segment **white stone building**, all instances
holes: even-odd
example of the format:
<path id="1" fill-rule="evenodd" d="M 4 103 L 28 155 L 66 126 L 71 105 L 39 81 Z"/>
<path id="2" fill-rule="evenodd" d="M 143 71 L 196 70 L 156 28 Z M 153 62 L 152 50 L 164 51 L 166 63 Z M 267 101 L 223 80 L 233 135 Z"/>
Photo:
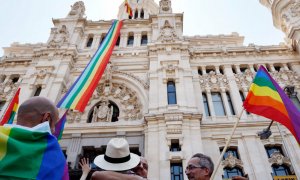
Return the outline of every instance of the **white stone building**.
<path id="1" fill-rule="evenodd" d="M 84 112 L 72 111 L 68 113 L 68 120 L 60 143 L 67 156 L 73 178 L 81 173 L 78 169 L 78 160 L 83 156 L 92 158 L 105 151 L 105 146 L 112 137 L 126 137 L 133 151 L 147 157 L 149 164 L 149 180 L 187 179 L 184 172 L 187 162 L 192 155 L 199 152 L 209 155 L 216 163 L 237 118 L 242 109 L 242 103 L 247 94 L 249 87 L 259 65 L 264 65 L 281 86 L 295 92 L 288 94 L 299 108 L 300 90 L 300 57 L 299 53 L 300 25 L 299 1 L 260 0 L 262 4 L 271 9 L 274 20 L 274 25 L 284 31 L 289 39 L 287 43 L 273 46 L 243 45 L 244 38 L 235 33 L 227 35 L 183 36 L 183 13 L 172 13 L 171 0 L 161 0 L 158 5 L 152 0 L 128 0 L 134 10 L 133 17 L 128 17 L 123 4 L 120 5 L 118 18 L 124 20 L 119 40 L 116 45 L 106 70 Z M 84 16 L 85 10 L 83 2 L 79 1 L 74 4 L 65 18 L 53 19 L 53 27 L 47 42 L 36 44 L 20 44 L 16 43 L 4 48 L 4 55 L 0 61 L 0 117 L 18 87 L 22 87 L 20 98 L 21 102 L 34 95 L 45 96 L 57 103 L 83 70 L 104 38 L 112 21 L 91 21 Z M 259 116 L 244 112 L 231 142 L 229 150 L 218 171 L 215 179 L 229 178 L 234 174 L 248 175 L 251 180 L 272 179 L 272 176 L 293 175 L 300 175 L 300 149 L 292 134 L 280 124 L 283 134 L 283 139 L 275 123 L 271 128 L 272 134 L 269 139 L 261 140 L 257 133 L 268 127 L 271 121 Z"/>

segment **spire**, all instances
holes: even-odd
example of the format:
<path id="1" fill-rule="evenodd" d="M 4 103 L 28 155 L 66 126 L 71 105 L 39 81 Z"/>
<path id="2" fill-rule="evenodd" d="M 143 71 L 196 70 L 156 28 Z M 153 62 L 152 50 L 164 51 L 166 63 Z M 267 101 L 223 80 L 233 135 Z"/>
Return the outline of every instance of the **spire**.
<path id="1" fill-rule="evenodd" d="M 172 13 L 171 0 L 160 0 L 159 4 L 160 8 L 159 13 L 161 14 Z"/>

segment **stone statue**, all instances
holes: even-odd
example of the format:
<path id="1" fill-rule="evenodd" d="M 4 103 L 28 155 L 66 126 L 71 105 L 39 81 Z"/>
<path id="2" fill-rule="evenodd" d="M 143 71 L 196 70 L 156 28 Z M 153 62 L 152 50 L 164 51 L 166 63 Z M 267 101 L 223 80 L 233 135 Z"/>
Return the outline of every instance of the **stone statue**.
<path id="1" fill-rule="evenodd" d="M 65 25 L 62 25 L 62 26 L 59 30 L 58 32 L 57 29 L 54 33 L 54 35 L 52 39 L 48 44 L 48 47 L 52 47 L 54 48 L 59 47 L 65 43 L 69 41 L 69 33 Z"/>
<path id="2" fill-rule="evenodd" d="M 71 10 L 68 15 L 68 17 L 73 17 L 73 16 L 77 17 L 82 18 L 85 12 L 85 7 L 83 2 L 81 1 L 79 1 L 75 3 L 73 4 L 75 5 L 71 6 Z"/>
<path id="3" fill-rule="evenodd" d="M 93 116 L 93 122 L 99 122 L 97 121 L 107 122 L 111 122 L 112 114 L 112 110 L 108 105 L 108 101 L 103 101 L 99 104 L 101 105 L 97 108 L 96 106 L 94 107 Z"/>

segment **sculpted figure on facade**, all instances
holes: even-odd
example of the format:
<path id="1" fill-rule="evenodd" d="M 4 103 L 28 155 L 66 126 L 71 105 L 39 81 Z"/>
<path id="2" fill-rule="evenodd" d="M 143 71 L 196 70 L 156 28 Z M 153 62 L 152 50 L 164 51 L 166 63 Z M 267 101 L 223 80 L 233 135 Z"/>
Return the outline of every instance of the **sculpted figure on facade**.
<path id="1" fill-rule="evenodd" d="M 295 3 L 290 3 L 283 11 L 282 15 L 281 15 L 283 22 L 282 26 L 282 30 L 287 33 L 289 33 L 290 29 L 296 26 L 299 26 L 300 24 L 299 18 L 300 16 L 300 2 L 293 2 Z"/>
<path id="2" fill-rule="evenodd" d="M 61 25 L 63 26 L 57 31 L 58 30 L 54 30 L 54 35 L 52 39 L 48 44 L 48 47 L 54 48 L 58 48 L 64 44 L 64 43 L 68 43 L 69 41 L 69 33 L 65 25 Z"/>
<path id="3" fill-rule="evenodd" d="M 172 13 L 171 2 L 170 0 L 162 0 L 159 2 L 160 8 L 160 13 Z"/>
<path id="4" fill-rule="evenodd" d="M 79 2 L 75 2 L 73 6 L 71 6 L 71 9 L 68 15 L 68 17 L 75 17 L 82 18 L 85 13 L 85 7 L 83 2 L 81 1 L 77 1 Z"/>
<path id="5" fill-rule="evenodd" d="M 236 166 L 241 167 L 242 167 L 243 164 L 241 160 L 238 159 L 234 156 L 233 155 L 230 151 L 229 153 L 225 160 L 222 161 L 222 165 L 225 167 L 229 167 L 232 168 Z"/>
<path id="6" fill-rule="evenodd" d="M 93 115 L 93 122 L 111 122 L 112 114 L 112 108 L 109 107 L 108 104 L 109 106 L 108 100 L 103 100 L 105 101 L 101 101 L 100 105 L 97 109 L 96 105 L 94 108 Z"/>

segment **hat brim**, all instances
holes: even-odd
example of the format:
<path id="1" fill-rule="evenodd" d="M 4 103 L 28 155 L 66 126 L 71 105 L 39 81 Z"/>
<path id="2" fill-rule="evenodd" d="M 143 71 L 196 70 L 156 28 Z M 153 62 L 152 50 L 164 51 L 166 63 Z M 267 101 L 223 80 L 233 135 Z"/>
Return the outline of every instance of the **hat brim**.
<path id="1" fill-rule="evenodd" d="M 140 157 L 138 155 L 131 153 L 130 154 L 130 160 L 126 162 L 122 163 L 112 163 L 108 162 L 104 159 L 104 155 L 98 155 L 94 160 L 94 164 L 101 168 L 101 169 L 111 171 L 123 171 L 131 169 L 135 167 L 139 164 L 140 160 Z"/>

